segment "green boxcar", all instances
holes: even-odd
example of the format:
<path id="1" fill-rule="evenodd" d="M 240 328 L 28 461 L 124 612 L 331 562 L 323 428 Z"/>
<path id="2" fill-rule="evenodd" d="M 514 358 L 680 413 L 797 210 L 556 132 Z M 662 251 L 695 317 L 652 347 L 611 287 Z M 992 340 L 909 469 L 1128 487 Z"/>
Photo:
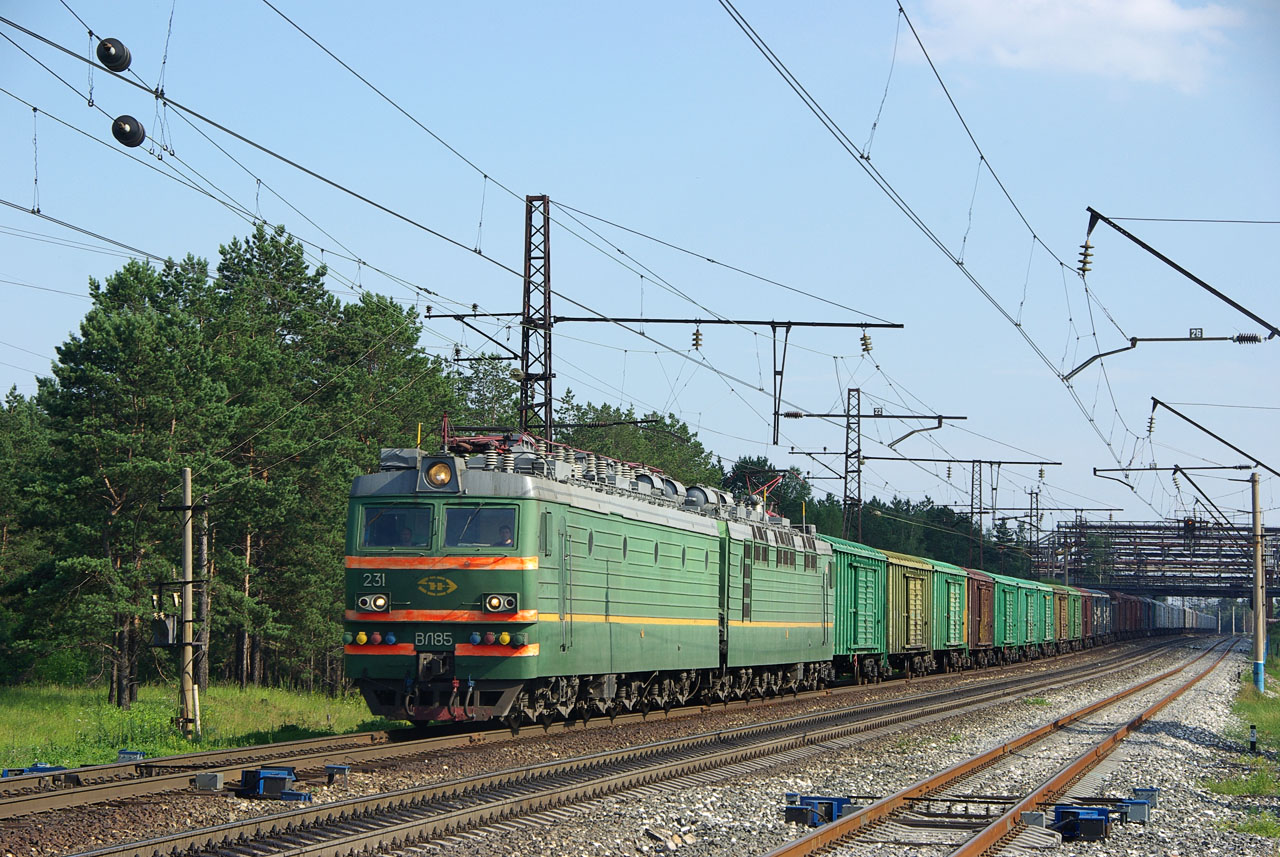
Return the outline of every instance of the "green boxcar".
<path id="1" fill-rule="evenodd" d="M 1078 589 L 1058 584 L 1050 584 L 1054 590 L 1054 625 L 1058 651 L 1063 652 L 1081 648 L 1080 642 L 1083 636 L 1082 613 L 1082 595 Z"/>
<path id="2" fill-rule="evenodd" d="M 961 669 L 968 665 L 968 653 L 966 635 L 966 603 L 967 575 L 963 568 L 941 561 L 930 560 L 933 569 L 932 628 L 933 639 L 932 646 L 936 657 L 945 671 Z"/>
<path id="3" fill-rule="evenodd" d="M 860 681 L 878 679 L 886 668 L 882 656 L 886 651 L 886 628 L 885 615 L 887 572 L 887 559 L 885 553 L 864 545 L 824 535 L 820 540 L 830 544 L 835 590 L 835 644 L 834 653 L 838 672 L 851 674 Z"/>
<path id="4" fill-rule="evenodd" d="M 933 571 L 929 561 L 917 557 L 884 550 L 887 559 L 886 620 L 887 630 L 886 649 L 892 669 L 918 674 L 932 670 L 934 666 L 932 651 L 932 587 Z"/>
<path id="5" fill-rule="evenodd" d="M 1021 585 L 1025 581 L 991 572 L 987 572 L 995 583 L 995 621 L 994 646 L 1002 654 L 1002 660 L 1008 660 L 1011 654 L 1018 652 L 1027 644 L 1027 630 L 1026 611 L 1028 604 Z"/>
<path id="6" fill-rule="evenodd" d="M 1039 657 L 1056 638 L 1054 631 L 1054 591 L 1050 585 L 1034 581 L 1025 580 L 1020 582 L 1028 603 L 1028 637 L 1027 648 L 1032 657 Z"/>

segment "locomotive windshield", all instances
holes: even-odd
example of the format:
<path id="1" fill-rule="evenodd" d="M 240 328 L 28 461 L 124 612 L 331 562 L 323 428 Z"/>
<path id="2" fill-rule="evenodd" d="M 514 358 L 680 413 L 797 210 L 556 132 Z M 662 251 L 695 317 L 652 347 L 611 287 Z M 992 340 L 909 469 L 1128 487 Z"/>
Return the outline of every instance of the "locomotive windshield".
<path id="1" fill-rule="evenodd" d="M 407 505 L 391 506 L 364 506 L 361 542 L 361 547 L 370 549 L 429 548 L 431 544 L 432 510 L 430 506 Z"/>
<path id="2" fill-rule="evenodd" d="M 445 547 L 473 547 L 480 546 L 513 547 L 516 509 L 508 507 L 466 506 L 450 506 L 445 509 Z"/>

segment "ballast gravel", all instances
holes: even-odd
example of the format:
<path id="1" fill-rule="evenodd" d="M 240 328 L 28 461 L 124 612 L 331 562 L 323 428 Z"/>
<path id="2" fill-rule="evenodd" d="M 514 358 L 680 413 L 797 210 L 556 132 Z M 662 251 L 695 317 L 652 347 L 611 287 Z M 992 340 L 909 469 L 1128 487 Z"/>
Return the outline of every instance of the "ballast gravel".
<path id="1" fill-rule="evenodd" d="M 1138 675 L 1101 680 L 921 726 L 839 750 L 825 749 L 793 764 L 702 775 L 499 824 L 402 850 L 401 855 L 447 854 L 452 857 L 563 855 L 763 855 L 811 829 L 784 823 L 781 808 L 786 793 L 881 797 L 1132 683 Z M 1230 711 L 1239 671 L 1251 668 L 1247 654 L 1236 653 L 1116 751 L 1117 763 L 1102 784 L 1101 793 L 1127 798 L 1135 785 L 1160 787 L 1160 801 L 1149 824 L 1113 825 L 1110 841 L 1067 844 L 1044 854 L 1089 857 L 1181 857 L 1280 854 L 1275 840 L 1233 832 L 1229 827 L 1259 810 L 1280 811 L 1280 798 L 1221 797 L 1206 791 L 1201 782 L 1238 773 L 1244 768 L 1240 740 L 1244 728 Z M 347 782 L 313 787 L 315 802 L 325 802 L 668 738 L 712 728 L 724 728 L 832 705 L 812 700 L 768 708 L 723 711 L 701 717 L 651 721 L 646 724 L 495 743 L 443 752 L 428 761 L 364 773 L 353 770 Z M 223 823 L 277 809 L 272 803 L 187 793 L 114 806 L 96 806 L 0 821 L 0 854 L 4 857 L 60 857 L 119 842 Z M 1158 674 L 1206 643 L 1194 640 L 1148 660 L 1141 671 L 1146 675 Z M 946 854 L 948 849 L 865 843 L 845 851 L 849 854 Z M 925 681 L 910 687 L 867 688 L 869 698 L 919 691 Z M 1015 764 L 1010 781 L 1020 778 Z"/>
<path id="2" fill-rule="evenodd" d="M 505 829 L 489 828 L 408 849 L 402 855 L 445 854 L 454 857 L 561 855 L 650 855 L 677 853 L 691 857 L 740 857 L 765 854 L 811 830 L 783 822 L 782 806 L 787 792 L 815 795 L 881 797 L 1125 687 L 1137 676 L 1099 680 L 1086 689 L 1076 687 L 920 727 L 909 727 L 895 735 L 792 766 L 701 785 L 682 782 L 600 799 L 589 805 L 521 820 Z M 1115 752 L 1119 763 L 1104 784 L 1103 795 L 1131 798 L 1134 785 L 1160 787 L 1159 803 L 1149 824 L 1114 824 L 1108 841 L 1066 843 L 1043 854 L 1076 857 L 1261 857 L 1279 853 L 1276 840 L 1235 832 L 1228 827 L 1247 818 L 1250 809 L 1280 810 L 1280 798 L 1246 799 L 1214 795 L 1201 785 L 1206 779 L 1230 776 L 1243 768 L 1238 737 L 1242 727 L 1230 710 L 1239 670 L 1250 668 L 1246 654 L 1234 653 L 1190 692 L 1172 703 Z M 863 843 L 832 854 L 929 855 L 949 853 L 950 848 Z M 1027 759 L 1034 772 L 1011 770 L 1006 775 L 1021 784 L 1043 780 L 1044 766 Z M 1169 667 L 1171 658 L 1154 658 L 1145 674 L 1153 675 Z M 1204 645 L 1198 642 L 1179 648 L 1180 656 Z"/>

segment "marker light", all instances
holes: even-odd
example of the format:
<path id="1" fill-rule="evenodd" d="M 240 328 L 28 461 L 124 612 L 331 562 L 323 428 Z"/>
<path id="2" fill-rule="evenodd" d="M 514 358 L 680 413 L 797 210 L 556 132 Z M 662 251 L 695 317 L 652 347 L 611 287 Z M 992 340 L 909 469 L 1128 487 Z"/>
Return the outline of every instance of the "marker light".
<path id="1" fill-rule="evenodd" d="M 453 472 L 451 467 L 448 463 L 442 462 L 438 462 L 430 466 L 427 472 L 427 481 L 432 485 L 438 487 L 442 487 L 449 484 L 453 477 Z"/>
<path id="2" fill-rule="evenodd" d="M 368 642 L 368 637 L 364 631 L 361 631 L 356 634 L 355 641 L 357 645 L 364 645 Z"/>
<path id="3" fill-rule="evenodd" d="M 350 645 L 354 640 L 354 635 L 349 631 L 344 633 L 342 637 L 344 645 Z"/>
<path id="4" fill-rule="evenodd" d="M 528 644 L 528 635 L 525 633 L 518 633 L 512 636 L 512 645 L 519 647 Z"/>
<path id="5" fill-rule="evenodd" d="M 502 645 L 507 645 L 510 643 L 511 637 L 509 633 L 505 631 L 498 635 L 498 643 Z"/>
<path id="6" fill-rule="evenodd" d="M 471 632 L 469 639 L 471 644 L 476 645 L 480 644 L 481 640 L 481 634 L 478 632 Z"/>
<path id="7" fill-rule="evenodd" d="M 394 632 L 388 632 L 384 638 L 384 642 L 389 645 L 394 645 L 396 642 L 396 637 Z"/>
<path id="8" fill-rule="evenodd" d="M 382 636 L 380 632 L 374 631 L 369 639 L 371 643 L 375 645 L 381 644 L 382 640 Z"/>
<path id="9" fill-rule="evenodd" d="M 484 632 L 483 639 L 483 643 L 486 645 L 490 645 L 494 644 L 495 640 L 495 635 L 492 631 Z"/>

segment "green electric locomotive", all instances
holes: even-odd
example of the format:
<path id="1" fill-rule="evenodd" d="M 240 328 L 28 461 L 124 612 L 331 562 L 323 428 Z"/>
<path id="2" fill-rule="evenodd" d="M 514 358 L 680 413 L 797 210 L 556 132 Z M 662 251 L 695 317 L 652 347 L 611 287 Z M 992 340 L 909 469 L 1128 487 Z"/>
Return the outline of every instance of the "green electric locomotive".
<path id="1" fill-rule="evenodd" d="M 786 693 L 822 686 L 833 675 L 833 599 L 830 544 L 766 512 L 758 502 L 739 503 L 721 489 L 683 485 L 658 472 L 526 438 L 468 439 L 435 456 L 415 449 L 384 450 L 380 471 L 356 478 L 351 488 L 346 547 L 345 668 L 374 713 L 415 722 L 502 719 L 514 724 Z"/>

